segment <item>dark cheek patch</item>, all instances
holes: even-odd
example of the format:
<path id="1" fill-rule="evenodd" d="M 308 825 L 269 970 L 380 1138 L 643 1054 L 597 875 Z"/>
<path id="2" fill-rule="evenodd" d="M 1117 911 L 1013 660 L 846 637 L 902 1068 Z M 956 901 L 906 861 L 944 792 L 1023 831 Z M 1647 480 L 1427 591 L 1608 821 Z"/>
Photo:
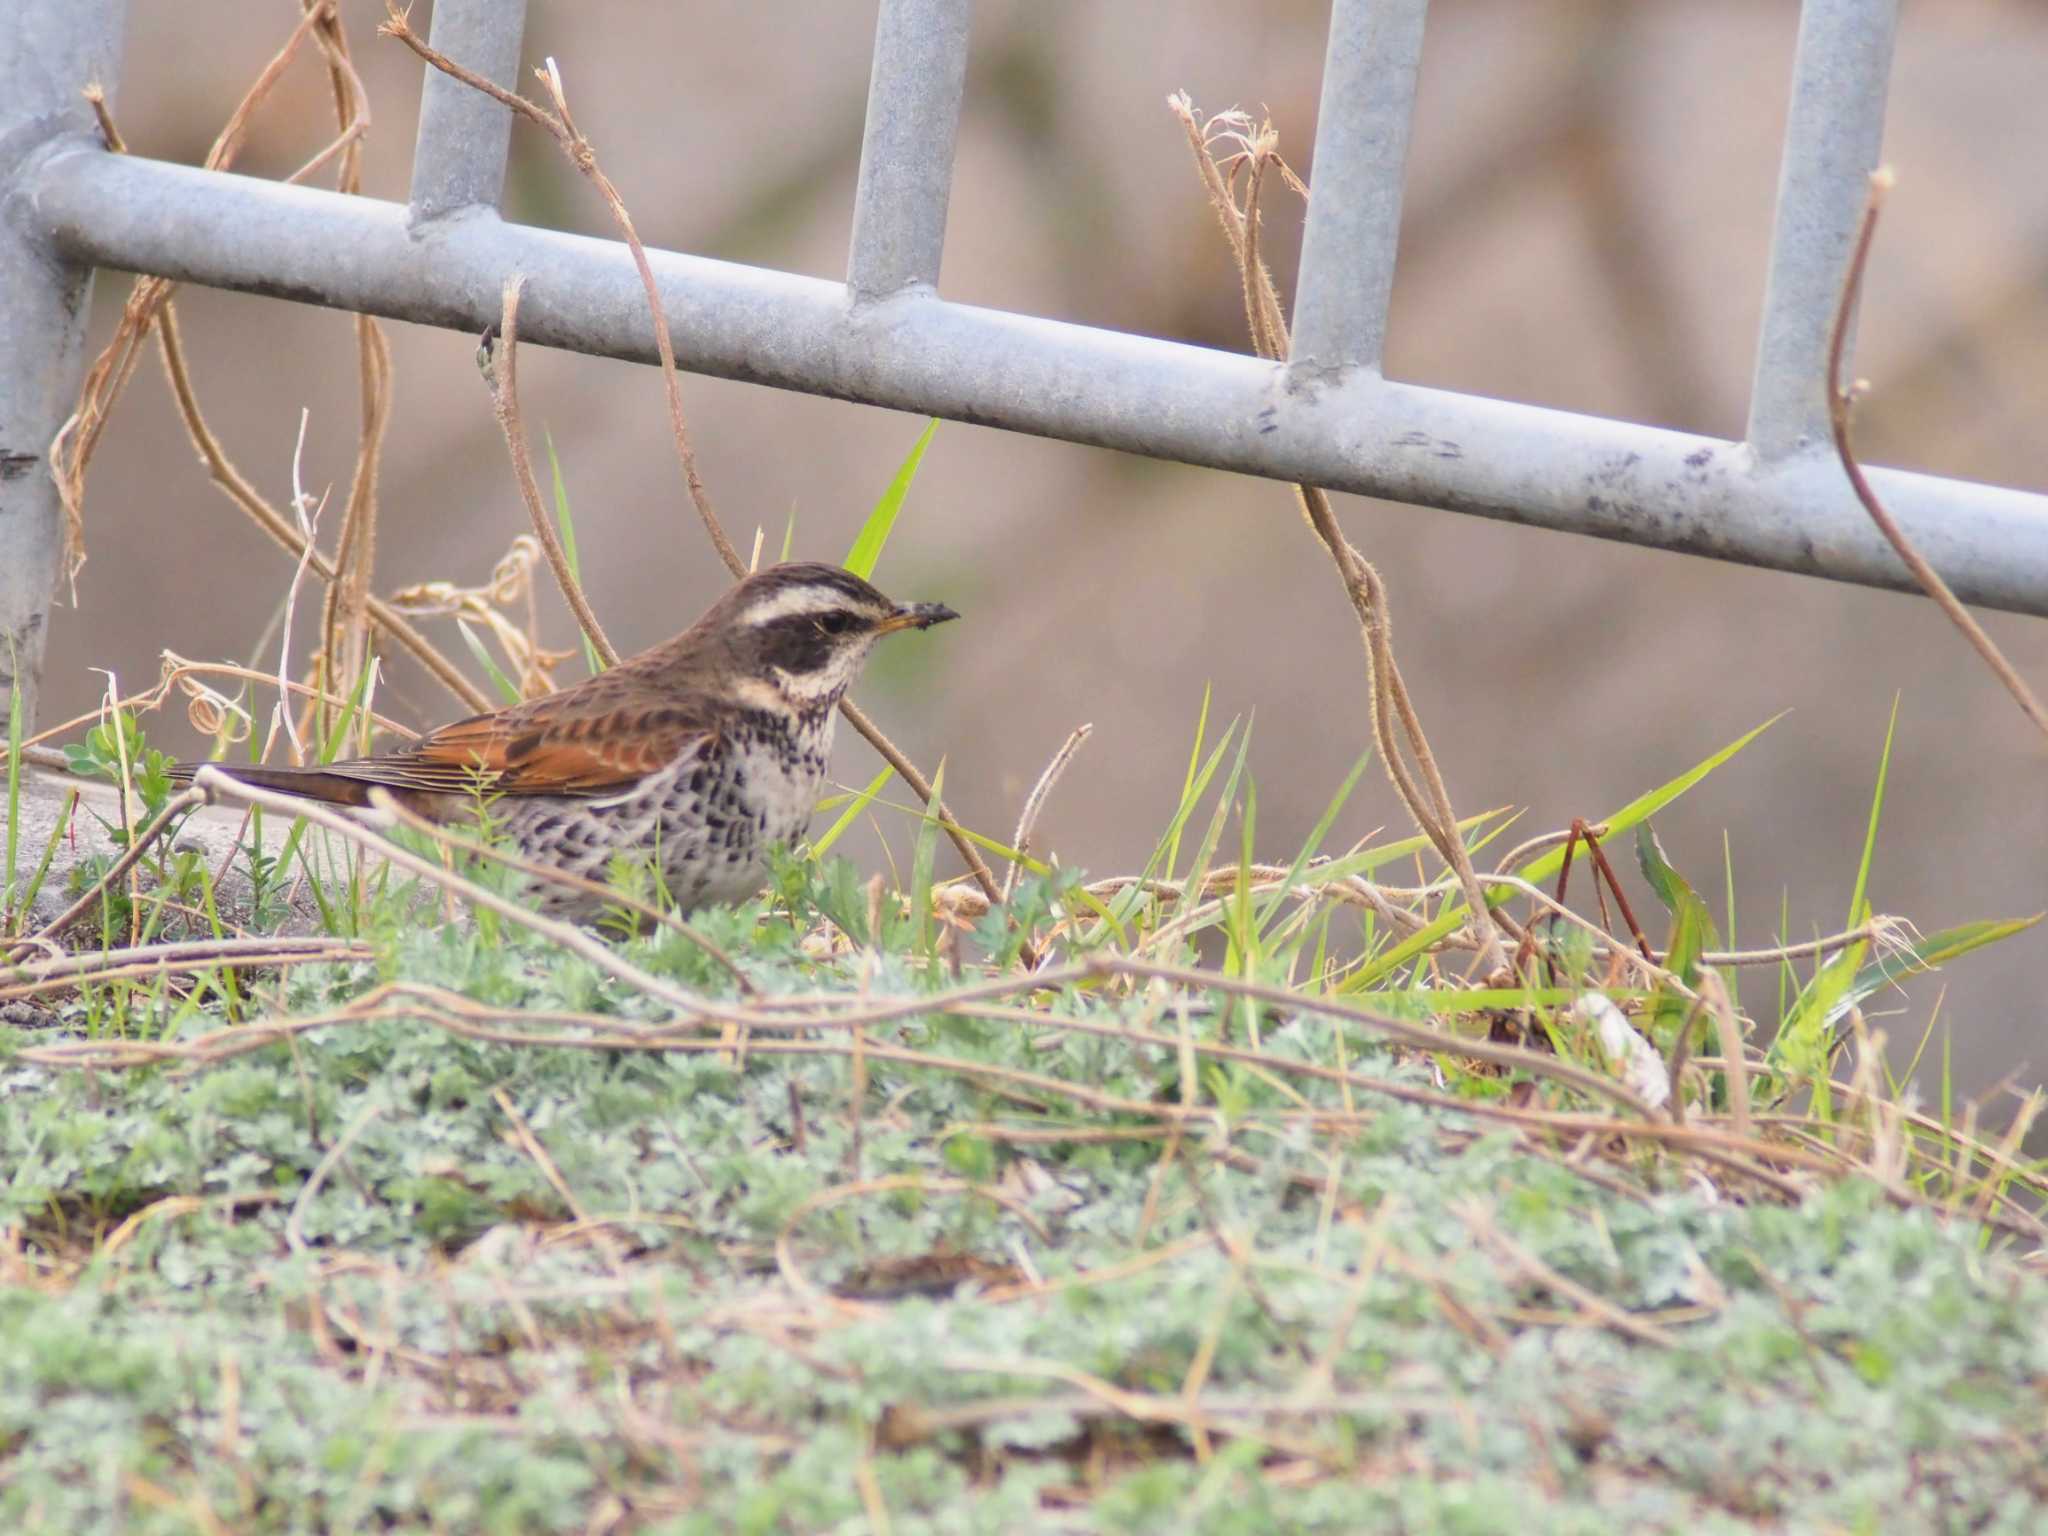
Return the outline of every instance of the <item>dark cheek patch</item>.
<path id="1" fill-rule="evenodd" d="M 814 616 L 795 616 L 776 625 L 766 648 L 768 661 L 792 673 L 804 674 L 816 671 L 825 665 L 835 648 L 835 642 L 821 630 Z"/>

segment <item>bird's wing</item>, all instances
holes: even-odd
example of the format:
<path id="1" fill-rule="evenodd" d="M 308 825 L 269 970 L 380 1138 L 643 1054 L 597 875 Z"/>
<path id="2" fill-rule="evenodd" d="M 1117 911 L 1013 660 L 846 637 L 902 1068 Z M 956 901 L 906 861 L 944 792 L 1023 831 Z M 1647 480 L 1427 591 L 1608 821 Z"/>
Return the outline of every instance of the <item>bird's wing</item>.
<path id="1" fill-rule="evenodd" d="M 321 772 L 356 781 L 429 792 L 464 793 L 475 790 L 508 795 L 599 795 L 624 787 L 706 745 L 716 734 L 716 722 L 705 713 L 667 698 L 638 696 L 636 689 L 593 690 L 567 709 L 558 695 L 447 725 L 397 751 L 328 765 Z"/>

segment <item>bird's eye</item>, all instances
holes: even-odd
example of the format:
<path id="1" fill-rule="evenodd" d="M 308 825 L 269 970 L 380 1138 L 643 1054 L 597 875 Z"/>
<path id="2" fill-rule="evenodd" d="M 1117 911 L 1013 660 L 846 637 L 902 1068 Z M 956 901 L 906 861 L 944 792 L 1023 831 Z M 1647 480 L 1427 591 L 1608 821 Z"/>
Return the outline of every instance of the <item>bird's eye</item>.
<path id="1" fill-rule="evenodd" d="M 819 626 L 826 634 L 836 636 L 846 634 L 857 622 L 852 614 L 842 611 L 822 615 L 818 620 Z"/>

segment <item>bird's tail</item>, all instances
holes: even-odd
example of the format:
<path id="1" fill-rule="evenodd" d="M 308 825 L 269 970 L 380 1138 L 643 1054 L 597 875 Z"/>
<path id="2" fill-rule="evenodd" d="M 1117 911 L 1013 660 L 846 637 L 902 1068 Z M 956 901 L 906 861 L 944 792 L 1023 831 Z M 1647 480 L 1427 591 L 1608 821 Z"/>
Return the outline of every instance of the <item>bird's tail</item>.
<path id="1" fill-rule="evenodd" d="M 169 775 L 175 783 L 190 783 L 200 767 L 210 766 L 236 781 L 252 786 L 339 805 L 366 807 L 369 803 L 367 782 L 316 767 L 300 768 L 235 764 L 217 762 L 212 764 L 182 763 L 173 765 Z"/>

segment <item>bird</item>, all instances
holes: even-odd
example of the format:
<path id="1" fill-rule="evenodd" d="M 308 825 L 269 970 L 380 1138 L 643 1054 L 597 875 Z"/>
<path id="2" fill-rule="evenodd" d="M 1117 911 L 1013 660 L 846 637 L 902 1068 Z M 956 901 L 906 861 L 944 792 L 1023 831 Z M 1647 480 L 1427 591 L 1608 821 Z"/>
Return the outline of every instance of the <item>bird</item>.
<path id="1" fill-rule="evenodd" d="M 941 602 L 896 603 L 860 576 L 831 564 L 785 561 L 744 576 L 680 635 L 562 690 L 500 710 L 457 720 L 390 751 L 308 767 L 212 765 L 241 783 L 342 806 L 368 808 L 377 787 L 430 822 L 475 825 L 481 796 L 498 838 L 529 861 L 604 884 L 617 854 L 656 856 L 670 899 L 684 912 L 753 895 L 766 879 L 769 848 L 802 838 L 822 788 L 840 701 L 882 636 L 952 621 L 959 615 Z M 535 892 L 543 915 L 591 923 L 608 909 L 603 896 L 543 881 Z M 172 779 L 189 782 L 200 764 L 177 764 Z"/>

